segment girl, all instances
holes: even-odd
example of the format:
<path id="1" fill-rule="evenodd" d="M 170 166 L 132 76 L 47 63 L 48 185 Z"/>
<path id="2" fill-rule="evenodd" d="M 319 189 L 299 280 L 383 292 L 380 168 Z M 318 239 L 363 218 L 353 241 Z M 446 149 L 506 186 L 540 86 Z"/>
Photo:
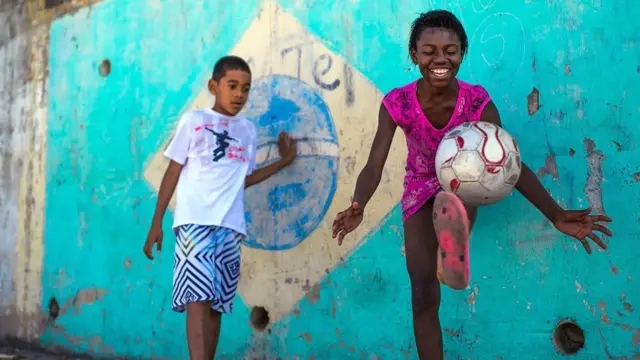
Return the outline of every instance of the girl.
<path id="1" fill-rule="evenodd" d="M 377 188 L 396 128 L 400 127 L 405 134 L 408 150 L 402 209 L 407 266 L 411 283 L 414 332 L 420 359 L 443 359 L 442 337 L 439 318 L 440 290 L 439 280 L 454 289 L 465 289 L 469 282 L 468 237 L 476 217 L 477 209 L 462 203 L 455 195 L 441 191 L 435 172 L 434 160 L 437 147 L 446 132 L 466 121 L 483 121 L 502 126 L 498 110 L 483 87 L 462 82 L 456 76 L 468 47 L 467 36 L 461 22 L 451 12 L 438 10 L 423 13 L 413 22 L 409 42 L 409 51 L 412 61 L 420 70 L 421 78 L 402 87 L 394 89 L 384 97 L 379 112 L 378 127 L 367 162 L 358 178 L 351 206 L 336 216 L 333 225 L 333 237 L 341 244 L 345 236 L 360 224 L 367 204 Z M 580 241 L 587 252 L 592 253 L 587 237 L 603 249 L 607 247 L 593 231 L 598 231 L 610 236 L 612 232 L 597 222 L 611 222 L 608 216 L 590 215 L 591 209 L 578 211 L 562 209 L 545 190 L 535 175 L 526 165 L 522 164 L 522 172 L 516 187 L 559 231 Z"/>

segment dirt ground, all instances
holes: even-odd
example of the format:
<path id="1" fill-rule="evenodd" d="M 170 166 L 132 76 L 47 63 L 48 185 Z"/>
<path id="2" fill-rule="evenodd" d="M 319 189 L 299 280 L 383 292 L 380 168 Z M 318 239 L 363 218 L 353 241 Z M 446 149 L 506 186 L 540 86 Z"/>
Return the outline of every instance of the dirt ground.
<path id="1" fill-rule="evenodd" d="M 0 345 L 0 360 L 85 360 L 88 358 L 73 357 L 49 353 L 43 351 L 22 349 L 18 349 L 10 347 L 4 347 Z"/>

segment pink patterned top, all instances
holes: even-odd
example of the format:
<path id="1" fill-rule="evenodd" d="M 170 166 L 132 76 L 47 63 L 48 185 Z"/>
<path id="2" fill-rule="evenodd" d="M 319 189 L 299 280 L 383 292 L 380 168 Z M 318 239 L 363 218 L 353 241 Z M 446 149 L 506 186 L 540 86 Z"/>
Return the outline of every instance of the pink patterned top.
<path id="1" fill-rule="evenodd" d="M 417 94 L 417 81 L 391 91 L 383 97 L 383 103 L 394 121 L 404 132 L 406 139 L 408 151 L 404 184 L 405 189 L 402 198 L 402 220 L 404 221 L 414 214 L 433 196 L 441 189 L 435 170 L 435 154 L 438 146 L 445 134 L 451 129 L 467 121 L 479 121 L 483 110 L 490 100 L 490 96 L 484 88 L 478 85 L 471 85 L 459 80 L 459 91 L 455 110 L 447 125 L 442 129 L 436 129 L 426 117 L 420 106 Z"/>

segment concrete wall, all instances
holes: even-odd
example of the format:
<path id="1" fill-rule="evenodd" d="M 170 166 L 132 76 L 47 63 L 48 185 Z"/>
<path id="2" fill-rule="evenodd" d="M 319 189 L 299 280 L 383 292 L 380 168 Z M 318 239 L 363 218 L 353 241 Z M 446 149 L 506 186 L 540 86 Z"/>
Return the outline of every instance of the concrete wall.
<path id="1" fill-rule="evenodd" d="M 339 249 L 330 238 L 330 222 L 335 213 L 347 206 L 357 174 L 364 164 L 375 128 L 376 111 L 382 94 L 419 76 L 408 60 L 406 45 L 410 22 L 418 12 L 441 6 L 458 13 L 468 31 L 471 49 L 459 77 L 486 86 L 499 108 L 506 128 L 519 142 L 525 160 L 564 207 L 592 207 L 614 218 L 610 250 L 587 256 L 578 245 L 561 237 L 517 192 L 500 204 L 482 209 L 472 240 L 472 285 L 462 292 L 443 291 L 442 315 L 447 356 L 452 359 L 549 359 L 559 357 L 552 340 L 552 330 L 561 320 L 575 321 L 585 332 L 585 345 L 577 359 L 640 359 L 640 321 L 634 308 L 640 306 L 638 248 L 640 167 L 638 163 L 639 32 L 634 16 L 640 5 L 626 0 L 536 0 L 320 1 L 281 0 L 275 1 L 93 1 L 39 1 L 1 6 L 4 26 L 0 40 L 1 82 L 0 175 L 0 333 L 39 344 L 107 356 L 185 358 L 184 316 L 170 312 L 172 252 L 171 213 L 165 217 L 166 246 L 154 263 L 144 260 L 141 249 L 152 214 L 164 160 L 159 154 L 182 111 L 211 104 L 204 87 L 216 58 L 231 52 L 250 59 L 256 86 L 246 113 L 260 125 L 260 163 L 268 162 L 274 154 L 273 138 L 281 128 L 300 138 L 301 157 L 292 168 L 247 192 L 251 239 L 243 247 L 243 274 L 234 313 L 224 318 L 219 358 L 376 359 L 416 359 L 399 208 L 405 150 L 401 133 L 397 136 L 382 183 L 362 227 Z M 265 307 L 271 319 L 268 332 L 254 331 L 249 318 L 252 307 Z"/>
<path id="2" fill-rule="evenodd" d="M 44 10 L 38 14 L 36 2 L 16 1 L 2 1 L 0 8 L 0 22 L 2 26 L 0 33 L 0 88 L 0 200 L 0 338 L 9 335 L 36 342 L 40 334 L 38 327 L 40 316 L 43 256 L 42 251 L 44 188 L 45 182 L 44 167 L 46 155 L 46 109 L 48 100 L 46 96 L 46 64 L 48 53 L 46 18 L 52 15 Z"/>

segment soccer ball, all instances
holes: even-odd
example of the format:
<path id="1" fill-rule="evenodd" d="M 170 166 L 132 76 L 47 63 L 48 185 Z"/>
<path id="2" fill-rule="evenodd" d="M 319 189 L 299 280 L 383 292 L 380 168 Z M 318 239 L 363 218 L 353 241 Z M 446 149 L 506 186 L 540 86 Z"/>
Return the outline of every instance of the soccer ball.
<path id="1" fill-rule="evenodd" d="M 446 134 L 437 149 L 435 160 L 435 167 L 438 179 L 442 188 L 446 191 L 454 193 L 464 202 L 474 206 L 491 204 L 503 199 L 513 190 L 519 178 L 521 171 L 521 161 L 517 143 L 505 130 L 496 125 L 485 122 L 466 122 L 451 130 Z"/>

